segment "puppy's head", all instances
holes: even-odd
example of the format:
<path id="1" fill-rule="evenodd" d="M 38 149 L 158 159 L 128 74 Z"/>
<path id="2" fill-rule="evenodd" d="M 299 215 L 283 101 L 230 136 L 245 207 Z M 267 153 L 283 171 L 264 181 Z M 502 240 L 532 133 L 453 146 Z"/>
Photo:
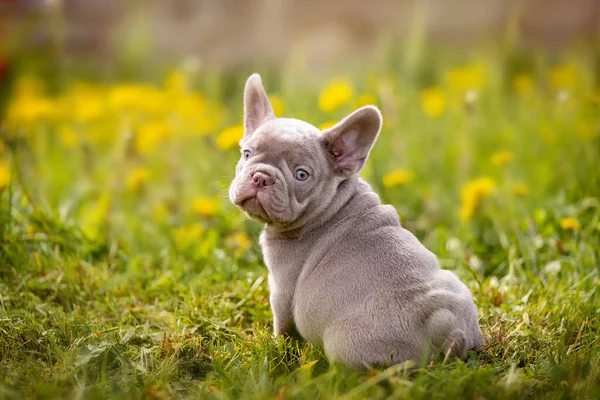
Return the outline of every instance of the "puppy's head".
<path id="1" fill-rule="evenodd" d="M 339 185 L 360 171 L 380 131 L 382 120 L 380 112 L 373 106 L 362 107 L 349 115 L 332 128 L 322 131 L 307 123 L 296 119 L 276 118 L 263 87 L 259 75 L 254 74 L 247 81 L 244 94 L 244 120 L 245 134 L 240 142 L 241 156 L 236 168 L 236 175 L 231 184 L 229 192 L 231 202 L 243 210 L 249 217 L 282 229 L 300 227 L 322 214 L 335 199 Z"/>

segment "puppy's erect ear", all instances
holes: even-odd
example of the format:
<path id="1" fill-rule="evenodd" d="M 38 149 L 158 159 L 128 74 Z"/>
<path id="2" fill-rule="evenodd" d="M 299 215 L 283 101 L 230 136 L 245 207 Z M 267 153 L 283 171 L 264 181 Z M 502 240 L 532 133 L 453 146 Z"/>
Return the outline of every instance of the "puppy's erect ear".
<path id="1" fill-rule="evenodd" d="M 380 131 L 382 123 L 382 118 L 381 114 L 377 108 L 373 106 L 366 106 L 357 110 L 346 117 L 340 122 L 334 126 L 328 129 L 323 131 L 323 139 L 326 147 L 332 158 L 336 172 L 346 175 L 350 175 L 358 172 L 363 167 L 370 150 L 374 143 Z"/>
<path id="2" fill-rule="evenodd" d="M 250 76 L 246 82 L 244 94 L 244 126 L 245 128 L 244 139 L 248 138 L 265 122 L 272 119 L 276 119 L 274 113 L 270 104 L 266 93 L 262 85 L 261 76 L 255 73 Z"/>

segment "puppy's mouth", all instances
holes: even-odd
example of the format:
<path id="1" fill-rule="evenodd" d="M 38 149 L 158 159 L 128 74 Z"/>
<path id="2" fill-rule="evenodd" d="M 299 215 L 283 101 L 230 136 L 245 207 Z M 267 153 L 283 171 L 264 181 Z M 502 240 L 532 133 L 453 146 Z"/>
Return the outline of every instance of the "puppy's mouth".
<path id="1" fill-rule="evenodd" d="M 242 210 L 249 214 L 249 216 L 262 222 L 268 222 L 269 218 L 268 214 L 265 209 L 260 202 L 257 196 L 248 197 L 242 200 L 239 205 Z"/>

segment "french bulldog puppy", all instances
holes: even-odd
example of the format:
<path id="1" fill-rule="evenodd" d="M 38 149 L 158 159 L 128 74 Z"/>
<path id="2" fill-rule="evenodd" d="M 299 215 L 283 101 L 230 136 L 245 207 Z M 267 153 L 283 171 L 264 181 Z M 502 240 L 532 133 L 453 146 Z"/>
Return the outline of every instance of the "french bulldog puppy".
<path id="1" fill-rule="evenodd" d="M 484 340 L 478 322 L 478 315 L 469 290 L 452 272 L 440 269 L 436 256 L 422 245 L 414 235 L 402 227 L 395 209 L 389 205 L 382 205 L 378 196 L 358 175 L 380 131 L 383 117 L 375 106 L 365 106 L 353 112 L 336 125 L 323 131 L 301 120 L 275 117 L 259 76 L 255 73 L 246 82 L 244 97 L 244 116 L 245 134 L 240 142 L 241 154 L 229 192 L 231 202 L 244 211 L 248 217 L 266 224 L 259 240 L 269 273 L 270 301 L 274 317 L 274 333 L 281 336 L 294 324 L 303 338 L 314 344 L 322 344 L 329 359 L 359 369 L 375 365 L 388 365 L 410 360 L 418 361 L 440 350 L 465 359 L 469 349 L 481 348 Z"/>

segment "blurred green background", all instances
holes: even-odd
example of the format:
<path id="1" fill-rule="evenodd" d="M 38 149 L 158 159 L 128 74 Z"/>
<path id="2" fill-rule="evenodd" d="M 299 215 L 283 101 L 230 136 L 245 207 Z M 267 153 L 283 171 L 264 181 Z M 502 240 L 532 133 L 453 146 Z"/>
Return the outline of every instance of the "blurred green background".
<path id="1" fill-rule="evenodd" d="M 298 382 L 292 371 L 315 358 L 324 364 L 324 355 L 297 344 L 273 344 L 268 338 L 270 318 L 265 279 L 257 238 L 261 228 L 230 205 L 226 194 L 239 154 L 237 142 L 242 136 L 242 90 L 249 73 L 260 72 L 276 115 L 302 119 L 324 129 L 365 103 L 378 105 L 384 116 L 383 131 L 362 174 L 385 201 L 397 207 L 402 223 L 439 256 L 443 267 L 454 270 L 474 292 L 489 345 L 476 361 L 479 371 L 463 385 L 482 395 L 491 387 L 496 395 L 552 392 L 584 394 L 598 385 L 597 316 L 598 254 L 600 231 L 600 46 L 599 3 L 592 0 L 562 1 L 292 1 L 32 1 L 0 1 L 0 229 L 0 328 L 9 335 L 0 340 L 0 393 L 67 396 L 82 381 L 82 393 L 104 396 L 195 395 L 238 397 L 256 391 L 258 397 L 282 396 L 280 388 L 297 384 L 298 397 L 319 389 L 324 398 L 346 392 L 368 377 Z M 548 371 L 526 366 L 544 359 L 544 351 L 565 356 L 549 358 L 562 366 L 568 389 Z M 526 340 L 521 334 L 503 336 L 517 321 L 531 327 Z M 288 370 L 256 366 L 267 354 Z M 544 345 L 540 326 L 549 326 L 558 341 Z M 562 347 L 574 335 L 584 343 L 574 352 Z M 538 313 L 548 302 L 573 306 Z M 426 372 L 418 381 L 425 394 L 432 387 Z M 537 383 L 515 378 L 515 364 Z M 381 388 L 368 384 L 363 395 L 379 396 Z M 438 371 L 462 377 L 460 367 L 449 372 L 443 364 Z M 148 355 L 142 369 L 133 360 Z M 45 362 L 33 363 L 39 354 L 47 354 Z M 279 353 L 295 356 L 278 362 Z M 254 380 L 244 377 L 258 367 Z M 515 388 L 498 381 L 511 378 Z"/>

